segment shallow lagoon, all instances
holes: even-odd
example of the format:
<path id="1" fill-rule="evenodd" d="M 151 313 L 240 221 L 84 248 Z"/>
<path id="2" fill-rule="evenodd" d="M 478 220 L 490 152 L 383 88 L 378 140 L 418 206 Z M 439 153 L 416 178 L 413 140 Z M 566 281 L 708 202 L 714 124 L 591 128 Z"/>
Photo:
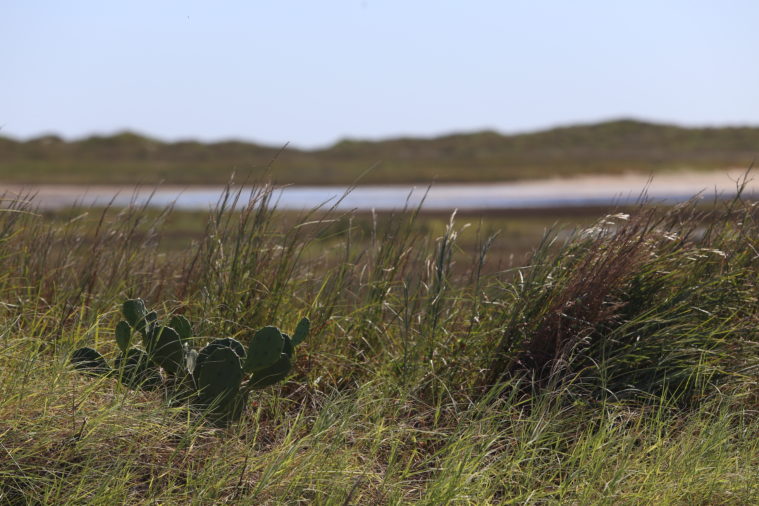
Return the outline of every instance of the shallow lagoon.
<path id="1" fill-rule="evenodd" d="M 351 188 L 344 186 L 288 186 L 275 188 L 271 199 L 280 209 L 297 210 L 320 207 L 329 208 L 384 211 L 422 205 L 425 210 L 484 210 L 622 205 L 638 202 L 643 196 L 652 202 L 672 204 L 685 201 L 700 193 L 705 198 L 727 198 L 736 194 L 736 181 L 745 174 L 740 171 L 701 173 L 682 172 L 657 175 L 654 179 L 641 175 L 607 176 L 589 176 L 566 179 L 550 179 L 504 183 L 360 186 Z M 221 187 L 196 187 L 160 186 L 156 187 L 44 185 L 27 187 L 15 186 L 0 186 L 6 193 L 6 199 L 25 194 L 34 194 L 35 203 L 43 208 L 60 208 L 74 205 L 91 206 L 142 204 L 161 207 L 173 204 L 177 209 L 198 210 L 206 209 L 216 204 L 225 190 Z M 759 183 L 750 180 L 745 189 L 745 196 L 754 197 L 759 196 Z M 256 190 L 244 187 L 237 205 L 243 205 Z"/>

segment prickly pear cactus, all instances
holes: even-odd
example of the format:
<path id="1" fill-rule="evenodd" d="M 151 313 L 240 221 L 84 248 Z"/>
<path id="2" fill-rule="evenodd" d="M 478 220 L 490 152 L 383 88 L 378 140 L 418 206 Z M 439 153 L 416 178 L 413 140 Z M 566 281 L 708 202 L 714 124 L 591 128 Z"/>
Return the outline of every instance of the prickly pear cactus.
<path id="1" fill-rule="evenodd" d="M 146 352 L 135 348 L 123 352 L 118 356 L 115 362 L 115 373 L 119 380 L 126 386 L 133 389 L 139 388 L 151 390 L 159 387 L 162 381 L 162 378 L 158 369 L 150 360 Z"/>
<path id="2" fill-rule="evenodd" d="M 173 376 L 178 375 L 183 376 L 186 372 L 186 351 L 185 342 L 189 340 L 192 334 L 192 327 L 187 319 L 179 315 L 174 315 L 170 321 L 170 326 L 164 326 L 157 323 L 157 312 L 148 310 L 143 300 L 138 298 L 125 301 L 121 309 L 125 319 L 116 326 L 116 341 L 123 353 L 131 347 L 133 331 L 139 332 L 142 336 L 143 345 L 151 360 L 168 374 Z"/>
<path id="3" fill-rule="evenodd" d="M 282 352 L 274 363 L 264 368 L 255 371 L 248 382 L 248 387 L 254 389 L 261 389 L 284 380 L 292 369 L 292 358 L 294 350 L 291 339 L 287 334 L 283 334 L 284 342 Z"/>
<path id="4" fill-rule="evenodd" d="M 310 321 L 304 317 L 297 326 L 293 338 L 286 334 L 282 334 L 279 330 L 273 327 L 267 327 L 259 331 L 251 340 L 248 359 L 257 351 L 261 349 L 259 346 L 270 350 L 275 348 L 270 342 L 277 342 L 273 329 L 282 337 L 282 346 L 276 360 L 271 361 L 270 357 L 265 358 L 268 365 L 263 367 L 251 368 L 251 375 L 244 388 L 247 390 L 264 388 L 277 383 L 285 379 L 292 369 L 294 351 L 295 347 L 306 339 L 310 328 Z M 250 364 L 246 360 L 246 365 Z"/>
<path id="5" fill-rule="evenodd" d="M 243 374 L 239 356 L 229 347 L 218 347 L 213 349 L 199 367 L 197 379 L 198 391 L 198 404 L 208 412 L 208 416 L 216 423 L 227 423 L 235 418 L 234 414 L 242 407 L 238 398 L 240 394 L 240 386 Z"/>
<path id="6" fill-rule="evenodd" d="M 310 321 L 305 317 L 298 323 L 292 338 L 273 326 L 264 327 L 253 334 L 249 340 L 247 350 L 243 344 L 232 338 L 216 338 L 199 351 L 191 347 L 193 333 L 192 324 L 182 315 L 173 315 L 166 326 L 161 324 L 155 311 L 149 311 L 142 299 L 130 299 L 123 303 L 122 310 L 125 319 L 118 323 L 114 332 L 116 343 L 121 352 L 115 361 L 115 368 L 111 369 L 102 355 L 92 348 L 81 348 L 72 354 L 71 362 L 75 368 L 92 375 L 116 376 L 128 388 L 154 389 L 163 386 L 169 405 L 189 403 L 203 412 L 209 421 L 219 426 L 225 426 L 241 417 L 251 391 L 269 386 L 285 379 L 292 369 L 295 347 L 306 339 L 310 329 Z M 132 346 L 134 333 L 141 334 L 144 350 Z"/>
<path id="7" fill-rule="evenodd" d="M 284 337 L 278 328 L 272 326 L 268 326 L 261 329 L 254 334 L 250 340 L 246 360 L 244 364 L 244 372 L 251 373 L 264 369 L 274 364 L 280 357 L 284 344 Z"/>
<path id="8" fill-rule="evenodd" d="M 246 351 L 242 344 L 238 341 L 232 338 L 217 338 L 212 341 L 203 348 L 198 354 L 195 367 L 200 368 L 205 360 L 209 357 L 214 350 L 221 348 L 229 348 L 233 350 L 241 362 L 241 367 L 246 357 Z"/>
<path id="9" fill-rule="evenodd" d="M 184 370 L 185 364 L 185 350 L 181 339 L 178 333 L 170 327 L 159 326 L 155 326 L 151 332 L 150 340 L 149 341 L 150 345 L 147 350 L 151 360 L 171 375 L 175 375 L 179 374 Z"/>
<path id="10" fill-rule="evenodd" d="M 118 346 L 123 353 L 131 347 L 132 329 L 127 321 L 120 321 L 117 325 L 115 329 L 115 336 Z"/>
<path id="11" fill-rule="evenodd" d="M 310 330 L 310 320 L 307 318 L 302 318 L 298 324 L 292 337 L 292 346 L 295 347 L 296 346 L 305 340 Z"/>
<path id="12" fill-rule="evenodd" d="M 176 331 L 183 342 L 188 342 L 193 335 L 193 330 L 191 325 L 189 321 L 184 316 L 180 315 L 173 315 L 169 322 L 169 327 L 173 328 Z"/>
<path id="13" fill-rule="evenodd" d="M 122 312 L 126 320 L 131 327 L 136 329 L 138 328 L 138 324 L 142 322 L 147 314 L 147 310 L 144 301 L 139 298 L 137 299 L 130 299 L 124 302 L 122 306 Z"/>
<path id="14" fill-rule="evenodd" d="M 70 360 L 71 364 L 77 369 L 91 375 L 102 376 L 109 374 L 111 369 L 104 357 L 98 352 L 92 348 L 86 347 L 76 349 L 73 353 Z"/>

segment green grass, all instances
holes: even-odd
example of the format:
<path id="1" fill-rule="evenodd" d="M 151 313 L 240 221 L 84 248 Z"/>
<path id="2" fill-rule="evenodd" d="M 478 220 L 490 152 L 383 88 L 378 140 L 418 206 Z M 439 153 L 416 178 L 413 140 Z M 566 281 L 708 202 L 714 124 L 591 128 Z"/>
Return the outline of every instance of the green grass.
<path id="1" fill-rule="evenodd" d="M 225 184 L 233 170 L 243 178 L 251 175 L 256 179 L 273 167 L 272 178 L 278 184 L 351 184 L 361 176 L 361 183 L 458 182 L 509 181 L 521 179 L 576 175 L 584 173 L 611 174 L 635 171 L 647 174 L 667 170 L 710 170 L 749 166 L 759 153 L 759 128 L 744 127 L 724 128 L 684 128 L 625 120 L 597 124 L 566 127 L 526 134 L 504 135 L 493 132 L 460 134 L 430 139 L 404 138 L 379 141 L 344 140 L 326 148 L 310 150 L 278 146 L 264 146 L 238 141 L 207 143 L 188 141 L 168 143 L 131 133 L 66 142 L 56 136 L 47 136 L 23 142 L 0 137 L 0 183 L 40 183 L 152 184 L 161 181 L 180 184 Z"/>
<path id="2" fill-rule="evenodd" d="M 674 209 L 636 209 L 630 217 L 612 216 L 570 235 L 549 231 L 526 262 L 507 262 L 508 244 L 499 246 L 486 226 L 466 226 L 463 219 L 426 222 L 412 211 L 375 218 L 328 213 L 280 214 L 268 207 L 269 194 L 263 189 L 244 212 L 230 212 L 230 200 L 205 217 L 203 233 L 197 234 L 197 219 L 140 209 L 106 210 L 101 214 L 42 216 L 20 203 L 0 213 L 0 500 L 12 504 L 120 503 L 489 504 L 527 503 L 554 504 L 752 504 L 759 501 L 756 479 L 759 474 L 759 252 L 758 206 L 740 199 L 703 208 L 691 203 Z M 209 427 L 184 407 L 167 408 L 159 392 L 130 391 L 111 379 L 91 379 L 70 369 L 66 358 L 75 347 L 92 344 L 111 358 L 116 352 L 112 334 L 122 300 L 138 295 L 163 311 L 180 308 L 198 324 L 199 335 L 244 337 L 258 327 L 273 323 L 290 330 L 303 315 L 312 318 L 312 337 L 299 347 L 291 379 L 254 397 L 242 421 L 224 430 Z M 180 247 L 163 235 L 173 224 L 192 230 L 193 243 Z"/>

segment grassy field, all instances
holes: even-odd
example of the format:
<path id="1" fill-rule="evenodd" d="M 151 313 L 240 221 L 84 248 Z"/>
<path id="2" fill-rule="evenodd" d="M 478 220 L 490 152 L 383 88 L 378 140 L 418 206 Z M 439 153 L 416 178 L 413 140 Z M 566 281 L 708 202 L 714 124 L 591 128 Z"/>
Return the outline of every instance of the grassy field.
<path id="1" fill-rule="evenodd" d="M 710 170 L 749 166 L 759 153 L 759 128 L 684 128 L 625 120 L 597 124 L 566 127 L 526 134 L 504 135 L 493 132 L 482 132 L 427 139 L 406 138 L 378 141 L 344 140 L 324 149 L 306 150 L 231 141 L 205 144 L 193 141 L 167 143 L 132 133 L 94 137 L 68 142 L 52 135 L 23 141 L 0 137 L 0 183 L 33 183 L 152 184 L 162 181 L 172 184 L 225 184 L 234 170 L 242 180 L 251 175 L 255 180 L 271 168 L 274 182 L 280 184 L 351 184 L 361 176 L 361 183 L 456 182 L 504 181 L 581 174 L 617 174 L 629 171 L 645 173 L 678 170 Z"/>
<path id="2" fill-rule="evenodd" d="M 269 194 L 263 189 L 243 212 L 231 212 L 224 204 L 208 215 L 131 209 L 41 214 L 19 201 L 0 215 L 0 504 L 122 503 L 365 504 L 609 504 L 632 503 L 697 504 L 756 504 L 759 500 L 759 215 L 759 206 L 739 199 L 706 207 L 689 204 L 672 209 L 636 209 L 580 225 L 573 233 L 559 225 L 535 236 L 552 218 L 534 218 L 531 228 L 507 217 L 481 221 L 471 217 L 419 217 L 413 210 L 390 216 L 278 213 L 267 206 Z M 96 346 L 110 359 L 116 354 L 113 331 L 122 301 L 139 295 L 162 312 L 180 311 L 194 322 L 199 335 L 245 338 L 265 324 L 291 329 L 303 315 L 312 319 L 312 336 L 298 348 L 294 370 L 287 381 L 256 394 L 241 421 L 223 429 L 209 427 L 198 413 L 166 404 L 160 392 L 131 390 L 108 378 L 90 378 L 72 370 L 67 359 L 76 346 Z"/>

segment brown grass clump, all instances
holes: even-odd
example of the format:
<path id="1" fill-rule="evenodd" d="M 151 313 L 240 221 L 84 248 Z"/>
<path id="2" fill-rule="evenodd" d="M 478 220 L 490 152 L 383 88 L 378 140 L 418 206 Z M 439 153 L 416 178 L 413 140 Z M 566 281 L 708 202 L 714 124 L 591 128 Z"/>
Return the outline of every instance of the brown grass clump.
<path id="1" fill-rule="evenodd" d="M 614 297 L 624 286 L 650 253 L 651 244 L 648 240 L 654 216 L 649 212 L 620 227 L 610 217 L 586 233 L 597 235 L 592 245 L 573 268 L 566 284 L 554 295 L 539 327 L 525 346 L 525 350 L 512 367 L 529 369 L 542 378 L 556 372 L 573 348 L 581 341 L 587 338 L 600 327 L 613 321 L 619 308 L 625 303 Z M 619 214 L 616 219 L 628 219 Z"/>

